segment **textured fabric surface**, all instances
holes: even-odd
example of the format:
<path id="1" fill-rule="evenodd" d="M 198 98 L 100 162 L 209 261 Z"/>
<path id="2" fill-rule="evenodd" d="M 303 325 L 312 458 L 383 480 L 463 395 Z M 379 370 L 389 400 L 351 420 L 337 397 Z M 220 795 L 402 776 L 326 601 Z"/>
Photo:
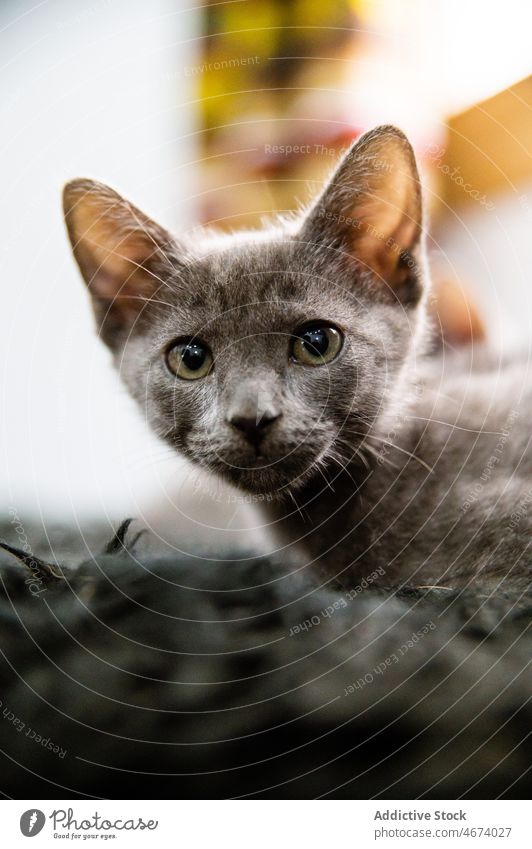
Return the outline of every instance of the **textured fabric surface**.
<path id="1" fill-rule="evenodd" d="M 4 550 L 0 554 L 0 756 L 2 763 L 0 787 L 4 795 L 19 798 L 101 797 L 106 798 L 254 797 L 313 798 L 518 797 L 529 789 L 530 750 L 526 739 L 531 727 L 528 627 L 532 606 L 519 587 L 387 591 L 333 592 L 309 582 L 305 576 L 285 574 L 282 565 L 254 557 L 216 562 L 192 556 L 136 557 L 116 539 L 107 552 L 74 566 L 48 569 L 35 560 L 23 563 Z"/>

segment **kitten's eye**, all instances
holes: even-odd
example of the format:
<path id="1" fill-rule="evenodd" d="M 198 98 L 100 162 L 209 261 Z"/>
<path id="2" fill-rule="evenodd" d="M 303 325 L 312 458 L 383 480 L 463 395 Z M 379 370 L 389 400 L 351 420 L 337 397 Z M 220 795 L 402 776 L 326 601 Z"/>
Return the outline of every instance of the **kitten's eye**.
<path id="1" fill-rule="evenodd" d="M 292 346 L 292 357 L 294 361 L 305 365 L 318 366 L 331 362 L 342 348 L 342 334 L 335 328 L 324 325 L 316 325 L 302 330 L 298 334 Z"/>
<path id="2" fill-rule="evenodd" d="M 209 372 L 213 363 L 213 358 L 208 346 L 196 341 L 178 343 L 168 350 L 166 355 L 166 359 L 168 366 L 173 373 L 180 378 L 188 380 L 195 380 L 206 376 Z"/>

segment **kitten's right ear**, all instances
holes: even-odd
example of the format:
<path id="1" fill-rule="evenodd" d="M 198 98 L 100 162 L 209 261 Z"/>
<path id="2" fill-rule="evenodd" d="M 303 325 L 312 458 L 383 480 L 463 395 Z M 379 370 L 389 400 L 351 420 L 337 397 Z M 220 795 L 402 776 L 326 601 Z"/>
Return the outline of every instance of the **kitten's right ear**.
<path id="1" fill-rule="evenodd" d="M 165 278 L 176 268 L 175 243 L 170 234 L 109 187 L 92 180 L 78 179 L 70 182 L 64 187 L 63 200 L 65 220 L 74 255 L 90 293 L 100 333 L 110 347 L 115 348 L 126 338 L 148 302 L 157 295 L 164 301 Z"/>

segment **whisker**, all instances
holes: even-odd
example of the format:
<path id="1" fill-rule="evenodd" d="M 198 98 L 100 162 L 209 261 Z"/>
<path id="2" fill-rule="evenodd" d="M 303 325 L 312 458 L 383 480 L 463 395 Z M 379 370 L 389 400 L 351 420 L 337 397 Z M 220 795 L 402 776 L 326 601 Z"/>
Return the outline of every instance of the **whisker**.
<path id="1" fill-rule="evenodd" d="M 480 434 L 498 436 L 503 436 L 505 432 L 497 431 L 480 430 L 462 426 L 445 421 L 432 418 L 428 418 L 417 416 L 408 416 L 409 419 L 431 422 L 446 426 L 462 431 L 476 434 Z"/>
<path id="2" fill-rule="evenodd" d="M 413 453 L 402 447 L 397 445 L 389 440 L 370 433 L 364 433 L 351 430 L 351 434 L 362 438 L 362 443 L 358 448 L 364 447 L 377 461 L 386 463 L 395 469 L 400 469 L 388 457 L 378 452 L 374 446 L 365 443 L 365 439 L 372 439 L 382 444 L 398 451 L 413 459 L 429 472 L 433 473 L 433 468 L 428 465 L 424 460 Z M 356 455 L 357 450 L 342 437 L 337 437 L 336 442 L 344 445 L 348 450 L 353 452 L 352 456 Z"/>
<path id="3" fill-rule="evenodd" d="M 406 449 L 384 438 L 368 433 L 369 434 L 355 434 L 368 439 L 373 439 L 384 445 L 388 446 L 408 456 L 418 463 L 430 473 L 433 473 L 434 469 L 427 464 L 424 460 Z"/>
<path id="4" fill-rule="evenodd" d="M 323 468 L 322 469 L 321 464 L 317 463 L 316 466 L 317 469 L 320 473 L 324 480 L 327 487 L 333 492 L 335 492 L 334 488 L 331 483 L 328 479 Z"/>
<path id="5" fill-rule="evenodd" d="M 300 515 L 302 520 L 305 521 L 305 517 L 299 504 L 298 504 L 296 499 L 292 491 L 288 488 L 286 490 L 289 496 L 293 502 Z M 307 514 L 307 518 L 308 520 L 308 516 Z"/>

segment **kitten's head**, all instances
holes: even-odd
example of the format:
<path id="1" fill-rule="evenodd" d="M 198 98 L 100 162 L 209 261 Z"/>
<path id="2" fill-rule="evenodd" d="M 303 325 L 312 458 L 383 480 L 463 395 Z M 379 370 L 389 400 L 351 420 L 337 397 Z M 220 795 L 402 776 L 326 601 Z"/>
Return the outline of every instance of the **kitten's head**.
<path id="1" fill-rule="evenodd" d="M 422 223 L 419 179 L 413 152 L 403 133 L 392 127 L 383 127 L 366 134 L 348 152 L 310 209 L 296 219 L 280 222 L 263 231 L 230 235 L 203 233 L 200 238 L 179 241 L 112 190 L 91 180 L 75 180 L 66 186 L 64 196 L 66 222 L 76 258 L 91 295 L 100 334 L 110 349 L 129 391 L 144 409 L 153 429 L 186 457 L 249 491 L 263 493 L 299 487 L 327 462 L 351 462 L 365 433 L 376 427 L 400 395 L 403 376 L 415 350 L 423 304 Z"/>

